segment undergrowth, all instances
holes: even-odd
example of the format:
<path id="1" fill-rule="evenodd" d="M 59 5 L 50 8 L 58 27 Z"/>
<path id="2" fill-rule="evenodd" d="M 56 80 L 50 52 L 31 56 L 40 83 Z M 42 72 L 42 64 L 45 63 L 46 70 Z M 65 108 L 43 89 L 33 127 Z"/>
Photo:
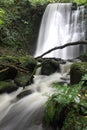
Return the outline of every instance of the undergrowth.
<path id="1" fill-rule="evenodd" d="M 72 86 L 62 85 L 57 84 L 59 83 L 53 83 L 53 87 L 57 88 L 56 89 L 56 93 L 55 93 L 51 96 L 49 98 L 46 104 L 45 118 L 44 118 L 46 126 L 49 127 L 49 126 L 53 127 L 54 130 L 57 130 L 57 128 L 60 128 L 60 130 L 86 130 L 87 126 L 87 88 L 86 84 L 87 78 L 87 74 L 82 78 L 80 83 Z"/>

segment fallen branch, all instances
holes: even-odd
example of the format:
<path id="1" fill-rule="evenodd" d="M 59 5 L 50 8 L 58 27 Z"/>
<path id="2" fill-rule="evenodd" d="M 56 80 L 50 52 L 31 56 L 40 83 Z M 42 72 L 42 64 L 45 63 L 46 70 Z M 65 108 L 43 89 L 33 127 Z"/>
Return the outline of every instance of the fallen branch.
<path id="1" fill-rule="evenodd" d="M 12 67 L 21 72 L 29 74 L 31 72 L 25 68 L 24 68 L 20 66 L 16 66 L 12 64 L 13 65 L 9 64 L 5 64 L 0 62 L 0 65 L 7 67 Z M 3 72 L 5 69 L 2 69 Z M 6 69 L 7 69 L 7 68 L 6 67 Z M 1 72 L 1 71 L 0 70 L 0 72 Z"/>
<path id="2" fill-rule="evenodd" d="M 78 44 L 83 45 L 87 45 L 87 40 L 83 41 L 79 41 L 70 43 L 65 44 L 61 46 L 55 47 L 49 50 L 41 55 L 37 57 L 36 58 L 36 59 L 41 58 L 45 55 L 53 51 L 58 49 L 62 49 L 69 46 L 80 45 Z"/>

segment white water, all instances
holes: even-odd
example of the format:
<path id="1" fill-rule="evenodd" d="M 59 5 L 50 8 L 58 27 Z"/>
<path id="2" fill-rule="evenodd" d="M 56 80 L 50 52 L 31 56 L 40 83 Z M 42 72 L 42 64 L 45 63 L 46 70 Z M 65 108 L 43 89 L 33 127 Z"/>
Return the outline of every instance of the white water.
<path id="1" fill-rule="evenodd" d="M 54 47 L 64 45 L 66 43 L 78 41 L 85 40 L 85 29 L 84 12 L 84 7 L 82 6 L 78 7 L 77 10 L 72 10 L 72 4 L 70 3 L 58 3 L 54 4 L 49 4 L 46 9 L 43 16 L 41 25 L 38 39 L 37 46 L 35 54 L 35 57 L 39 56 L 50 49 L 52 49 Z M 76 58 L 80 53 L 85 51 L 82 46 L 78 45 L 77 46 L 73 46 L 65 48 L 61 50 L 57 50 L 50 53 L 44 56 L 45 57 L 55 57 L 65 59 L 69 59 Z"/>
<path id="2" fill-rule="evenodd" d="M 14 92 L 10 94 L 4 94 L 0 95 L 0 130 L 52 130 L 51 128 L 47 129 L 44 127 L 42 122 L 44 114 L 45 104 L 45 103 L 50 95 L 53 95 L 51 94 L 57 91 L 53 88 L 52 89 L 52 84 L 53 82 L 64 81 L 61 78 L 61 74 L 57 73 L 52 74 L 54 75 L 47 76 L 43 76 L 39 75 L 35 76 L 35 80 L 34 78 L 35 83 L 31 85 L 26 87 L 25 90 L 24 90 L 21 88 L 15 92 Z M 21 92 L 26 90 L 30 90 L 29 89 L 33 90 L 33 93 L 19 100 L 17 100 L 16 95 L 17 95 Z M 65 74 L 65 71 L 64 72 Z"/>

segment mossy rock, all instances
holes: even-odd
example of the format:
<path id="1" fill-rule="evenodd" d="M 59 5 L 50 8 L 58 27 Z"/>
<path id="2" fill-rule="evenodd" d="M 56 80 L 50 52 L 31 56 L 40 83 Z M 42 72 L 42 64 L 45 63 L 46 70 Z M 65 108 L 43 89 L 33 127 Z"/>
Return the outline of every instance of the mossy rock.
<path id="1" fill-rule="evenodd" d="M 0 69 L 0 81 L 4 80 L 13 79 L 14 79 L 14 78 L 17 74 L 17 70 L 13 67 L 1 67 L 4 69 Z"/>
<path id="2" fill-rule="evenodd" d="M 44 75 L 49 75 L 59 70 L 59 65 L 58 61 L 57 61 L 50 59 L 45 59 L 47 60 L 43 61 L 41 70 L 41 74 Z"/>
<path id="3" fill-rule="evenodd" d="M 37 63 L 37 61 L 35 60 L 36 59 L 31 56 L 28 56 L 24 57 L 26 56 L 22 56 L 18 58 L 20 59 L 19 60 L 20 66 L 24 67 L 28 69 L 30 70 L 28 71 L 32 72 L 34 69 Z"/>
<path id="4" fill-rule="evenodd" d="M 77 113 L 73 110 L 68 113 L 63 125 L 62 129 L 60 130 L 87 130 L 87 117 L 86 116 L 82 116 Z"/>
<path id="5" fill-rule="evenodd" d="M 81 55 L 78 57 L 82 62 L 87 62 L 87 53 L 85 53 Z"/>
<path id="6" fill-rule="evenodd" d="M 18 86 L 23 87 L 24 87 L 31 84 L 32 82 L 33 84 L 33 76 L 31 76 L 31 74 L 24 73 L 22 72 L 18 72 L 17 76 L 15 77 L 14 81 Z"/>
<path id="7" fill-rule="evenodd" d="M 0 56 L 0 62 L 5 63 L 18 63 L 19 61 L 17 56 L 13 56 L 5 55 L 4 56 Z"/>
<path id="8" fill-rule="evenodd" d="M 18 89 L 18 87 L 11 82 L 7 81 L 0 81 L 0 94 L 3 93 L 7 93 L 5 92 L 9 93 L 14 91 Z"/>
<path id="9" fill-rule="evenodd" d="M 80 81 L 83 75 L 84 76 L 87 72 L 87 62 L 78 62 L 80 63 L 75 63 L 71 65 L 70 76 L 70 83 L 73 84 L 78 84 Z"/>

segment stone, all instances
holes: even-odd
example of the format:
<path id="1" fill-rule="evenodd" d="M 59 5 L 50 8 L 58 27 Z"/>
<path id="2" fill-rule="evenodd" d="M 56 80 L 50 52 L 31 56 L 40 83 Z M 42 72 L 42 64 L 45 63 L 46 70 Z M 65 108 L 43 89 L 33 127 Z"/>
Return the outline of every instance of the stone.
<path id="1" fill-rule="evenodd" d="M 60 70 L 58 61 L 57 61 L 53 59 L 49 59 L 45 60 L 42 64 L 41 73 L 43 75 L 49 75 L 55 72 Z"/>
<path id="2" fill-rule="evenodd" d="M 0 81 L 0 94 L 3 93 L 10 93 L 18 89 L 18 87 L 16 85 L 9 81 Z"/>
<path id="3" fill-rule="evenodd" d="M 22 92 L 17 95 L 17 98 L 20 99 L 24 97 L 33 93 L 33 91 L 31 90 L 26 90 Z"/>

